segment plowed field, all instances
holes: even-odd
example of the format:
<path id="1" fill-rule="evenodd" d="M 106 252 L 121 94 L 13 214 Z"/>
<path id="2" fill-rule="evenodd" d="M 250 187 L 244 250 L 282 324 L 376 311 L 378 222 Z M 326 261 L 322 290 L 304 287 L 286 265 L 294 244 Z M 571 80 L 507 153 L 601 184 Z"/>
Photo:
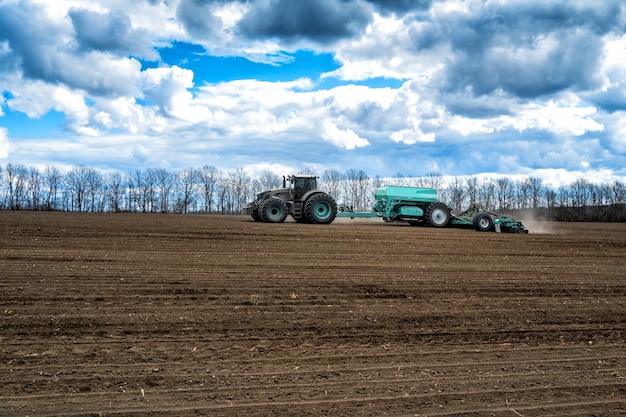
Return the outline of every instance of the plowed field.
<path id="1" fill-rule="evenodd" d="M 529 235 L 482 233 L 469 230 L 424 228 L 375 221 L 339 220 L 327 226 L 294 223 L 262 224 L 241 216 L 33 213 L 0 212 L 0 416 L 185 416 L 189 415 L 250 416 L 611 416 L 626 415 L 626 224 L 577 224 L 527 223 Z"/>

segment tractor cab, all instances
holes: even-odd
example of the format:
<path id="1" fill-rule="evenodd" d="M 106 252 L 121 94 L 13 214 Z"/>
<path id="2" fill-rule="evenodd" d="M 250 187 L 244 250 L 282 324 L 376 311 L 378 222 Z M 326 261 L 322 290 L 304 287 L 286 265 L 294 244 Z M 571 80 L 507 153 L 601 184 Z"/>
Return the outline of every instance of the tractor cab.
<path id="1" fill-rule="evenodd" d="M 290 189 L 292 193 L 294 200 L 301 200 L 308 191 L 317 189 L 317 176 L 307 175 L 290 175 L 286 180 L 290 182 Z"/>

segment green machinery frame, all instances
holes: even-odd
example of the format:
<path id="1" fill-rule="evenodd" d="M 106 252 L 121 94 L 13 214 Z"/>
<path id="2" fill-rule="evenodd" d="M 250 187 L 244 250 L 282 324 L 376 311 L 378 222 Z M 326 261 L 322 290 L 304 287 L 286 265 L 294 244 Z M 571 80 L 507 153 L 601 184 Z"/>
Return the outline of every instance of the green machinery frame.
<path id="1" fill-rule="evenodd" d="M 375 190 L 375 201 L 372 211 L 366 212 L 355 211 L 345 206 L 340 207 L 337 217 L 350 218 L 370 218 L 381 217 L 385 222 L 406 221 L 413 225 L 418 225 L 422 224 L 429 206 L 433 204 L 445 204 L 438 201 L 438 194 L 435 189 L 429 188 L 394 186 L 385 186 Z M 486 211 L 476 204 L 472 204 L 466 211 L 456 214 L 450 212 L 450 220 L 447 225 L 452 227 L 473 228 L 477 230 L 516 233 L 528 233 L 522 223 L 509 217 Z"/>

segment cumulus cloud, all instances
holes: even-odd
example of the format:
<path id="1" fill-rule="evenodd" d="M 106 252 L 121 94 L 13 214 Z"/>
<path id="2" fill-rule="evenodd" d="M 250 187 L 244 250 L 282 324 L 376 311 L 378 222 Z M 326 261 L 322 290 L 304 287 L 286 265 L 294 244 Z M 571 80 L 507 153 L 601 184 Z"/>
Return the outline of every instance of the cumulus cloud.
<path id="1" fill-rule="evenodd" d="M 401 14 L 406 13 L 417 10 L 419 11 L 428 10 L 432 4 L 433 0 L 368 0 L 368 2 L 374 5 L 379 10 L 383 12 L 391 12 Z"/>
<path id="2" fill-rule="evenodd" d="M 96 0 L 91 2 L 22 0 L 0 2 L 0 121 L 19 111 L 36 121 L 52 111 L 64 115 L 63 127 L 74 136 L 70 145 L 55 144 L 72 156 L 95 149 L 113 165 L 124 157 L 136 164 L 190 165 L 208 155 L 226 164 L 257 166 L 298 166 L 298 157 L 305 166 L 343 166 L 352 161 L 376 167 L 384 174 L 415 169 L 417 158 L 424 169 L 442 169 L 451 174 L 494 172 L 515 173 L 535 169 L 579 169 L 583 160 L 591 171 L 609 165 L 617 172 L 625 167 L 626 52 L 625 19 L 623 1 L 504 0 L 500 1 L 448 0 L 194 0 L 123 2 L 115 0 Z M 216 60 L 205 66 L 189 64 L 202 56 L 241 57 L 284 70 L 271 74 L 261 72 L 219 82 Z M 332 55 L 335 64 L 330 72 L 290 73 L 289 66 L 298 64 L 295 51 L 305 49 Z M 12 154 L 27 161 L 28 146 L 21 146 L 9 128 L 0 135 L 0 155 L 8 153 L 8 135 L 12 135 Z M 51 152 L 49 144 L 30 141 L 30 148 Z M 195 54 L 167 58 L 182 51 L 183 44 Z"/>
<path id="3" fill-rule="evenodd" d="M 369 142 L 365 139 L 358 136 L 355 132 L 350 129 L 341 129 L 329 120 L 325 120 L 322 132 L 322 137 L 327 141 L 338 147 L 341 147 L 349 150 L 369 145 Z"/>
<path id="4" fill-rule="evenodd" d="M 9 105 L 12 110 L 24 112 L 31 118 L 37 118 L 41 117 L 53 109 L 67 114 L 70 119 L 81 122 L 85 122 L 89 116 L 89 109 L 80 93 L 71 91 L 66 87 L 47 84 L 41 81 L 35 81 L 22 84 L 19 89 L 14 90 L 15 95 L 11 100 Z"/>
<path id="5" fill-rule="evenodd" d="M 81 9 L 71 9 L 68 14 L 76 33 L 76 39 L 81 49 L 88 51 L 93 50 L 110 52 L 114 54 L 124 56 L 129 54 L 143 57 L 149 59 L 158 59 L 158 55 L 152 48 L 151 38 L 145 29 L 133 29 L 131 20 L 129 16 L 119 11 L 113 11 L 106 13 L 102 13 Z"/>
<path id="6" fill-rule="evenodd" d="M 416 50 L 411 33 L 426 23 L 419 21 L 405 20 L 394 15 L 388 16 L 375 15 L 368 28 L 366 35 L 339 42 L 335 49 L 336 59 L 342 64 L 340 68 L 324 76 L 329 77 L 335 77 L 346 80 L 364 80 L 376 77 L 383 77 L 404 80 L 418 79 L 426 83 L 440 70 L 449 51 L 449 46 L 443 43 L 427 50 Z"/>
<path id="7" fill-rule="evenodd" d="M 445 80 L 448 89 L 461 91 L 468 88 L 476 95 L 488 94 L 500 89 L 521 97 L 531 98 L 554 93 L 569 88 L 580 89 L 593 88 L 598 82 L 595 71 L 602 56 L 602 36 L 619 28 L 620 7 L 618 2 L 608 1 L 601 4 L 548 2 L 512 2 L 478 4 L 466 13 L 447 14 L 434 21 L 433 30 L 437 35 L 426 34 L 427 38 L 439 38 L 441 32 L 448 32 L 452 53 L 446 65 Z"/>
<path id="8" fill-rule="evenodd" d="M 339 1 L 335 0 L 302 1 L 282 0 L 266 0 L 256 2 L 241 19 L 238 25 L 239 31 L 249 38 L 278 38 L 288 42 L 298 41 L 302 39 L 315 41 L 324 44 L 335 40 L 352 36 L 364 29 L 371 19 L 371 12 L 357 1 L 351 0 Z"/>
<path id="9" fill-rule="evenodd" d="M 202 40 L 212 40 L 220 37 L 223 26 L 222 18 L 215 14 L 215 4 L 220 3 L 213 0 L 181 0 L 176 11 L 176 16 L 190 34 L 195 37 Z"/>
<path id="10" fill-rule="evenodd" d="M 46 11 L 39 5 L 27 1 L 18 3 L 8 3 L 0 6 L 0 41 L 4 46 L 4 53 L 0 55 L 0 70 L 8 76 L 20 76 L 27 80 L 33 80 L 53 84 L 62 83 L 70 88 L 83 89 L 97 95 L 124 94 L 134 94 L 134 86 L 141 66 L 137 60 L 126 57 L 111 56 L 99 50 L 78 54 L 72 50 L 71 26 L 47 18 Z"/>
<path id="11" fill-rule="evenodd" d="M 611 120 L 611 124 L 610 129 L 613 134 L 609 138 L 608 142 L 608 146 L 616 152 L 623 155 L 626 154 L 626 111 L 620 111 L 622 112 L 617 112 Z"/>
<path id="12" fill-rule="evenodd" d="M 593 119 L 592 117 L 596 112 L 595 108 L 564 107 L 555 105 L 554 103 L 549 103 L 544 106 L 530 106 L 528 109 L 520 111 L 518 116 L 514 118 L 507 116 L 501 118 L 512 125 L 516 129 L 522 131 L 529 129 L 534 129 L 552 132 L 558 135 L 571 136 L 581 136 L 588 132 L 599 132 L 604 130 L 604 126 Z"/>
<path id="13" fill-rule="evenodd" d="M 47 18 L 42 8 L 29 2 L 16 3 L 6 2 L 0 5 L 0 40 L 3 44 L 4 52 L 0 66 L 3 72 L 23 72 L 25 76 L 37 79 L 46 79 L 55 77 L 58 60 L 59 39 L 68 33 L 68 28 Z"/>
<path id="14" fill-rule="evenodd" d="M 10 142 L 9 144 L 8 132 L 6 128 L 0 127 L 0 160 L 8 158 L 9 154 Z"/>
<path id="15" fill-rule="evenodd" d="M 454 61 L 448 63 L 446 74 L 447 89 L 462 91 L 469 88 L 474 95 L 478 96 L 492 93 L 500 89 L 516 96 L 524 98 L 531 98 L 553 94 L 568 88 L 586 89 L 598 84 L 595 69 L 601 55 L 601 43 L 596 36 L 581 30 L 574 30 L 568 33 L 556 34 L 547 34 L 536 39 L 532 45 L 512 45 L 506 41 L 498 45 L 492 44 L 480 51 L 463 51 L 454 55 Z"/>

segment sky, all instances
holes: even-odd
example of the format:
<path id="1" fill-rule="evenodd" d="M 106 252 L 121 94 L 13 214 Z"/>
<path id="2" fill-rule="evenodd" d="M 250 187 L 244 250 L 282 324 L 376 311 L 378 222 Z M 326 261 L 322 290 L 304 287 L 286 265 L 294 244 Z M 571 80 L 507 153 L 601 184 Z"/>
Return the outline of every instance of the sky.
<path id="1" fill-rule="evenodd" d="M 419 176 L 436 173 L 446 176 L 484 175 L 537 177 L 552 185 L 567 184 L 581 178 L 595 182 L 626 181 L 626 5 L 620 0 L 205 0 L 0 0 L 0 166 L 8 163 L 39 167 L 54 166 L 62 170 L 80 164 L 107 171 L 158 168 L 176 170 L 207 165 L 223 170 L 243 169 L 254 176 L 268 170 L 280 175 L 304 171 L 321 173 L 327 169 L 365 171 L 370 177 Z"/>

